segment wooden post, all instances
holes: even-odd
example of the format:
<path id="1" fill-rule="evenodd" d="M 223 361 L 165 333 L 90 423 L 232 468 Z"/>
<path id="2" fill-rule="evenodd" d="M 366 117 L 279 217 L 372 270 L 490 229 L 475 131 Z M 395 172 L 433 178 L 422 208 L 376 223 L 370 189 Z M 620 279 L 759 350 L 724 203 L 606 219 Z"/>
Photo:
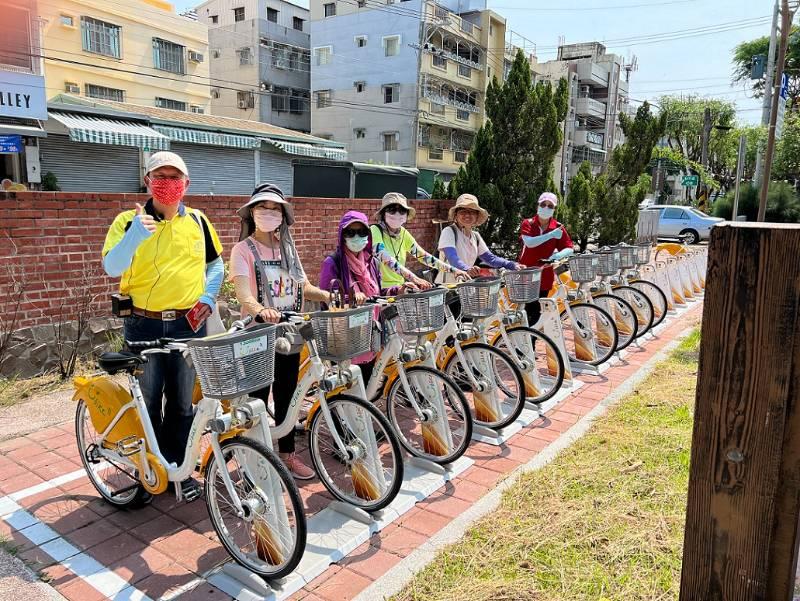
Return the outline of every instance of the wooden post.
<path id="1" fill-rule="evenodd" d="M 736 223 L 719 226 L 712 231 L 702 330 L 680 597 L 680 601 L 739 600 L 791 600 L 797 564 L 798 528 L 800 521 L 800 225 Z"/>

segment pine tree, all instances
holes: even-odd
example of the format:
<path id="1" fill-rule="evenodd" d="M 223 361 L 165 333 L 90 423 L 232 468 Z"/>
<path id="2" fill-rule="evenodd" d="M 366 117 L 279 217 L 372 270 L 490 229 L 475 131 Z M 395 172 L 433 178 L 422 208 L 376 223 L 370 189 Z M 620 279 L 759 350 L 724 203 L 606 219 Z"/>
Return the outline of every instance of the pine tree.
<path id="1" fill-rule="evenodd" d="M 432 188 L 431 198 L 437 200 L 442 200 L 447 198 L 447 190 L 443 180 L 437 176 L 434 181 L 433 190 Z"/>
<path id="2" fill-rule="evenodd" d="M 558 205 L 558 217 L 566 226 L 573 241 L 577 243 L 581 252 L 585 251 L 590 241 L 594 237 L 598 219 L 597 205 L 594 196 L 594 177 L 591 170 L 591 164 L 584 160 L 575 176 L 571 181 L 569 194 L 565 202 Z"/>
<path id="3" fill-rule="evenodd" d="M 614 149 L 607 171 L 610 184 L 628 186 L 635 185 L 639 177 L 647 168 L 651 160 L 653 149 L 665 132 L 666 126 L 667 113 L 663 112 L 659 115 L 652 115 L 649 104 L 645 101 L 638 109 L 633 120 L 624 113 L 619 113 L 620 126 L 626 137 L 625 143 Z"/>

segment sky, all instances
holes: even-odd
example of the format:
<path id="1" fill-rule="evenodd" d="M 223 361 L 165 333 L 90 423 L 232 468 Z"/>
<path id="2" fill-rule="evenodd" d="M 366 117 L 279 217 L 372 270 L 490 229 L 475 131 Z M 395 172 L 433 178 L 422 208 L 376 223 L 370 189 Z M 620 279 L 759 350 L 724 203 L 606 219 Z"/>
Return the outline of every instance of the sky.
<path id="1" fill-rule="evenodd" d="M 507 28 L 527 39 L 526 50 L 535 53 L 540 63 L 556 58 L 556 47 L 562 39 L 566 43 L 597 41 L 606 43 L 608 51 L 621 55 L 629 62 L 636 56 L 639 68 L 630 77 L 630 99 L 653 100 L 664 94 L 692 94 L 729 100 L 737 105 L 737 118 L 744 123 L 758 123 L 761 117 L 761 101 L 753 98 L 746 86 L 731 84 L 733 48 L 740 42 L 769 34 L 773 4 L 766 0 L 488 0 L 488 7 L 506 18 Z M 197 1 L 174 0 L 178 11 L 198 5 Z M 298 0 L 294 3 L 307 6 L 307 0 Z M 708 28 L 724 30 L 711 33 Z"/>

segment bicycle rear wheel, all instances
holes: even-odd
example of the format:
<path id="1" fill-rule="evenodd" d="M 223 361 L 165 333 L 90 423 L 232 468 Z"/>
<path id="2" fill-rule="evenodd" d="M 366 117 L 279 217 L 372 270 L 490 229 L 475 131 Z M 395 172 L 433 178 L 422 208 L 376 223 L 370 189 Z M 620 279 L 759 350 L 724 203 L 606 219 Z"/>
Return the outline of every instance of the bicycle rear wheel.
<path id="1" fill-rule="evenodd" d="M 463 345 L 462 349 L 467 365 L 463 365 L 457 353 L 452 353 L 448 358 L 442 371 L 453 380 L 464 394 L 470 407 L 475 423 L 498 430 L 510 424 L 518 418 L 524 407 L 526 397 L 523 377 L 512 358 L 500 350 L 485 343 L 474 342 Z M 469 374 L 482 386 L 480 390 L 473 389 Z"/>
<path id="2" fill-rule="evenodd" d="M 619 296 L 628 302 L 633 308 L 637 317 L 638 329 L 636 338 L 641 337 L 653 327 L 654 315 L 654 308 L 653 304 L 645 293 L 633 287 L 626 285 L 613 287 L 612 294 Z"/>
<path id="3" fill-rule="evenodd" d="M 368 511 L 375 511 L 383 508 L 393 501 L 399 491 L 403 478 L 403 463 L 400 444 L 387 418 L 372 404 L 355 396 L 339 395 L 326 401 L 334 424 L 329 424 L 322 410 L 316 411 L 311 422 L 309 434 L 309 451 L 315 469 L 326 489 L 339 500 Z M 343 457 L 336 444 L 331 428 L 335 429 L 347 449 L 347 455 Z"/>
<path id="4" fill-rule="evenodd" d="M 99 453 L 102 443 L 101 434 L 95 430 L 85 401 L 80 399 L 76 409 L 75 426 L 77 443 L 82 463 L 92 484 L 105 501 L 119 508 L 135 508 L 140 507 L 152 500 L 152 495 L 144 489 L 139 479 L 138 471 L 125 464 L 108 459 Z"/>
<path id="5" fill-rule="evenodd" d="M 650 301 L 653 307 L 653 321 L 651 327 L 653 329 L 662 323 L 666 317 L 668 309 L 668 301 L 666 296 L 659 286 L 647 280 L 636 280 L 630 283 L 630 286 L 645 294 Z"/>
<path id="6" fill-rule="evenodd" d="M 618 334 L 618 340 L 616 350 L 620 351 L 626 348 L 637 338 L 638 332 L 638 325 L 637 316 L 633 305 L 622 297 L 614 294 L 599 294 L 594 297 L 594 301 L 600 303 L 607 302 L 609 307 L 611 307 L 610 313 L 614 316 L 614 322 L 617 328 Z"/>
<path id="7" fill-rule="evenodd" d="M 293 478 L 275 453 L 259 441 L 239 436 L 221 442 L 221 448 L 226 464 L 221 467 L 212 453 L 206 471 L 206 503 L 211 521 L 222 544 L 237 563 L 267 579 L 277 579 L 289 574 L 295 569 L 305 551 L 307 528 L 302 500 Z M 239 516 L 225 484 L 223 470 L 228 473 L 243 509 L 243 514 Z"/>
<path id="8" fill-rule="evenodd" d="M 528 363 L 530 367 L 530 378 L 526 377 L 526 372 L 520 368 L 526 383 L 526 395 L 528 401 L 537 404 L 545 402 L 554 396 L 563 384 L 565 371 L 564 361 L 560 352 L 554 341 L 543 333 L 531 327 L 517 326 L 508 329 L 507 333 L 513 349 L 509 349 L 499 332 L 492 342 L 493 346 L 517 359 L 517 367 L 522 362 Z M 548 360 L 548 356 L 555 360 L 555 373 L 552 373 Z M 523 348 L 531 353 L 523 352 Z"/>
<path id="9" fill-rule="evenodd" d="M 413 455 L 441 464 L 451 463 L 463 455 L 471 440 L 473 425 L 469 406 L 463 393 L 452 379 L 430 367 L 418 365 L 404 370 L 411 392 L 423 415 L 419 416 L 410 402 L 399 377 L 394 380 L 387 395 L 387 413 L 402 446 Z"/>
<path id="10" fill-rule="evenodd" d="M 571 361 L 597 366 L 609 360 L 616 351 L 619 338 L 618 330 L 611 315 L 601 308 L 591 304 L 578 302 L 570 304 L 570 310 L 575 317 L 574 323 L 567 310 L 562 311 L 561 316 L 566 350 Z"/>

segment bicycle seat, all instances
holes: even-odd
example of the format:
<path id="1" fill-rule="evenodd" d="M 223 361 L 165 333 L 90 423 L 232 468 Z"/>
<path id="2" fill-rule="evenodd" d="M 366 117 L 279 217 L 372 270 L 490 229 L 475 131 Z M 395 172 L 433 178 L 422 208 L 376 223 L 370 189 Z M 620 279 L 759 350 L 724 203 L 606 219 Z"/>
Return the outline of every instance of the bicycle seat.
<path id="1" fill-rule="evenodd" d="M 132 370 L 147 361 L 146 357 L 136 354 L 128 352 L 107 352 L 101 354 L 98 360 L 98 364 L 101 369 L 112 375 L 122 371 Z"/>

